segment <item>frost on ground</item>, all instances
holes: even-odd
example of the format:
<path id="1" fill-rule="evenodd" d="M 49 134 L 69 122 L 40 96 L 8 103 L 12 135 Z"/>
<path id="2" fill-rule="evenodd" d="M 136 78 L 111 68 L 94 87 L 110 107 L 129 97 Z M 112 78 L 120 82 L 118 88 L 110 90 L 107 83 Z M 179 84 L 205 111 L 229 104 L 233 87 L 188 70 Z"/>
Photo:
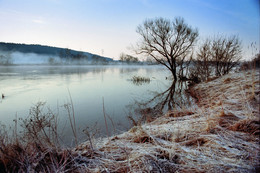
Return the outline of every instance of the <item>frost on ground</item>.
<path id="1" fill-rule="evenodd" d="M 89 172 L 259 172 L 259 137 L 260 133 L 259 116 L 259 101 L 260 85 L 258 71 L 249 71 L 238 73 L 230 74 L 214 80 L 196 85 L 188 91 L 194 96 L 197 106 L 179 111 L 172 111 L 152 122 L 144 124 L 140 126 L 136 126 L 127 132 L 110 138 L 96 139 L 78 146 L 74 151 L 87 158 L 87 163 L 82 165 Z"/>

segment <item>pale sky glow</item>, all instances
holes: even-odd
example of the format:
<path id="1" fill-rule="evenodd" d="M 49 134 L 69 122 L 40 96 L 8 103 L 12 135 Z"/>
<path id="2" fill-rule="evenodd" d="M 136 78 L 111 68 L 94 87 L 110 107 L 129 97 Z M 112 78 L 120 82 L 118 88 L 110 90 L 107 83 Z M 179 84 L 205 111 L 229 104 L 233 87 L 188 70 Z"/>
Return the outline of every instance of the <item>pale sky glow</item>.
<path id="1" fill-rule="evenodd" d="M 183 17 L 189 25 L 199 28 L 200 39 L 219 34 L 227 35 L 234 34 L 238 35 L 243 42 L 244 52 L 244 57 L 248 58 L 248 46 L 252 42 L 256 42 L 259 48 L 259 4 L 258 0 L 0 0 L 0 42 L 8 42 L 34 44 L 39 44 L 80 50 L 101 55 L 103 49 L 103 55 L 117 60 L 121 52 L 133 54 L 128 48 L 131 44 L 135 45 L 139 38 L 140 38 L 136 32 L 136 27 L 148 18 L 163 17 L 171 19 L 177 16 Z"/>

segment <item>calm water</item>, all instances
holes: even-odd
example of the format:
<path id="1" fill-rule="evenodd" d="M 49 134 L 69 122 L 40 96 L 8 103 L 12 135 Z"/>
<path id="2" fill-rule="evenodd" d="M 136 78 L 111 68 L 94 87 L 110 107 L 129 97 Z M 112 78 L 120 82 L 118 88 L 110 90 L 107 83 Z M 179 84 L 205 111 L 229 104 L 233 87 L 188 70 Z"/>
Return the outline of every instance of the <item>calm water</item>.
<path id="1" fill-rule="evenodd" d="M 161 92 L 168 88 L 171 82 L 165 78 L 170 75 L 164 67 L 160 66 L 0 66 L 0 94 L 4 92 L 5 98 L 0 100 L 0 119 L 1 123 L 7 125 L 12 124 L 16 116 L 24 118 L 28 116 L 30 108 L 39 101 L 46 102 L 46 107 L 48 107 L 54 112 L 59 112 L 59 122 L 64 126 L 63 133 L 67 142 L 71 140 L 71 134 L 68 119 L 68 115 L 62 105 L 70 102 L 69 90 L 72 98 L 76 117 L 76 124 L 79 132 L 87 126 L 91 127 L 96 123 L 102 134 L 106 134 L 103 111 L 103 97 L 104 99 L 105 112 L 112 118 L 116 131 L 116 133 L 130 128 L 130 121 L 125 117 L 129 114 L 130 108 L 136 104 L 136 101 L 141 102 L 147 101 L 153 97 L 153 93 Z M 135 85 L 130 79 L 134 76 L 150 77 L 150 83 L 145 83 L 141 85 Z M 108 118 L 109 134 L 115 133 L 109 119 Z"/>

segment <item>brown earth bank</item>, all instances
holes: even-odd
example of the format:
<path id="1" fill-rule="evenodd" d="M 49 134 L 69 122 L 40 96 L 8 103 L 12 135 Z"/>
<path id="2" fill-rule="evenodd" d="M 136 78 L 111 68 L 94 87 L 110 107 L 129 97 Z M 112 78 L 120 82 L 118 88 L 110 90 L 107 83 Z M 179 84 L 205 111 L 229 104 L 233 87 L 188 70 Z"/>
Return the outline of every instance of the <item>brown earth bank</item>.
<path id="1" fill-rule="evenodd" d="M 134 127 L 130 130 L 122 134 L 108 138 L 96 139 L 90 142 L 85 142 L 73 150 L 87 159 L 86 167 L 84 168 L 86 172 L 259 172 L 259 136 L 260 132 L 259 115 L 259 96 L 260 90 L 259 71 L 253 70 L 251 71 L 229 74 L 217 79 L 198 84 L 190 88 L 189 92 L 196 99 L 196 103 L 192 108 L 169 112 L 165 115 L 158 118 L 155 121 Z"/>

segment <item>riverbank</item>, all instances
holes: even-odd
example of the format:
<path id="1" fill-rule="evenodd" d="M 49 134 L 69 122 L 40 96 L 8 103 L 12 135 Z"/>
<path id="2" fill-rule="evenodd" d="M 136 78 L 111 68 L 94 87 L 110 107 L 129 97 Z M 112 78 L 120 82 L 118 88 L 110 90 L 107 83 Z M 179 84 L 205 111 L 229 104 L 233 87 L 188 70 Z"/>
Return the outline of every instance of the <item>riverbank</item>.
<path id="1" fill-rule="evenodd" d="M 94 139 L 90 142 L 85 142 L 76 148 L 75 152 L 86 158 L 87 158 L 86 171 L 93 172 L 165 172 L 249 172 L 259 172 L 259 136 L 260 132 L 259 123 L 259 95 L 260 93 L 259 72 L 255 71 L 249 71 L 225 75 L 226 76 L 207 82 L 196 85 L 190 89 L 190 93 L 196 98 L 196 105 L 189 109 L 174 112 L 170 112 L 152 122 L 133 127 L 131 130 L 120 135 L 104 139 Z"/>
<path id="2" fill-rule="evenodd" d="M 188 108 L 176 111 L 172 111 L 150 122 L 134 127 L 128 131 L 119 135 L 107 138 L 92 138 L 91 129 L 85 132 L 89 140 L 74 148 L 65 148 L 55 143 L 56 139 L 58 142 L 57 126 L 54 114 L 50 111 L 46 117 L 41 111 L 43 103 L 35 106 L 31 111 L 33 116 L 27 120 L 23 120 L 25 127 L 25 132 L 22 136 L 18 136 L 17 127 L 17 120 L 15 120 L 16 128 L 12 129 L 14 133 L 13 138 L 9 138 L 3 124 L 0 133 L 0 172 L 259 172 L 259 143 L 260 127 L 259 118 L 260 90 L 259 71 L 251 71 L 229 74 L 219 78 L 206 82 L 198 84 L 189 89 L 189 93 L 194 97 L 194 104 Z M 45 131 L 49 129 L 54 133 L 48 135 Z"/>

